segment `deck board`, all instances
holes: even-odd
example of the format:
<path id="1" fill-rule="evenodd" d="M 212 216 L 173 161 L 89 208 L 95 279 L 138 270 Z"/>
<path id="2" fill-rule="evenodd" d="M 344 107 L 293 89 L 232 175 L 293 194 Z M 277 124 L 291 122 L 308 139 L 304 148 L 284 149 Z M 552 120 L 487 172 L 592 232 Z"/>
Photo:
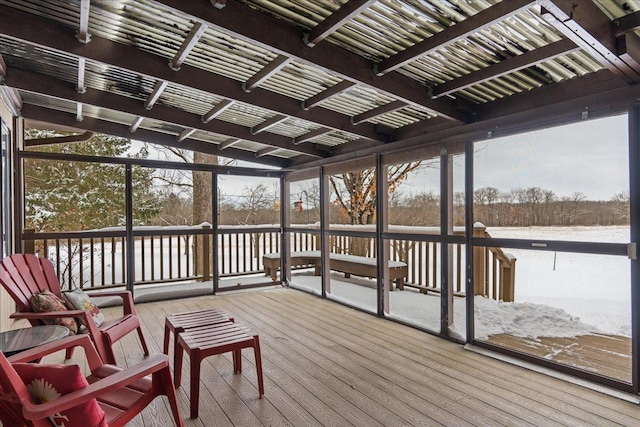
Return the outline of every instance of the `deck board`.
<path id="1" fill-rule="evenodd" d="M 234 376 L 230 354 L 208 357 L 202 364 L 200 418 L 193 420 L 186 418 L 187 426 L 394 426 L 409 425 L 432 426 L 571 426 L 575 425 L 612 426 L 640 426 L 640 409 L 637 405 L 551 377 L 465 350 L 462 346 L 400 324 L 373 316 L 303 292 L 284 288 L 273 289 L 140 304 L 136 305 L 151 353 L 161 353 L 165 316 L 170 313 L 215 307 L 223 309 L 260 335 L 266 396 L 258 398 L 253 352 L 243 351 L 243 374 Z M 146 426 L 172 425 L 166 399 L 157 400 L 129 425 Z M 116 344 L 116 358 L 120 364 L 135 364 L 143 358 L 135 334 L 131 334 Z M 183 416 L 189 417 L 189 361 L 185 358 L 182 386 L 177 393 Z M 119 306 L 103 310 L 108 317 L 118 314 Z M 81 361 L 83 352 L 73 358 Z"/>

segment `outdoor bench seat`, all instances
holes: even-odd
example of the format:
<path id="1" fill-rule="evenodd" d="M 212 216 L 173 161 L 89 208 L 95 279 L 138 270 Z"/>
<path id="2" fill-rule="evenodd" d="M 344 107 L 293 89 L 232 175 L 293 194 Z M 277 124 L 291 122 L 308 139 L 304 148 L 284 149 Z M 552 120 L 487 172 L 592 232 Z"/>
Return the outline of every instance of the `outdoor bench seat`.
<path id="1" fill-rule="evenodd" d="M 363 256 L 350 255 L 330 253 L 330 269 L 336 271 L 344 273 L 346 278 L 349 278 L 351 274 L 357 276 L 373 278 L 377 277 L 377 259 Z M 291 267 L 314 267 L 316 276 L 321 275 L 321 255 L 320 251 L 295 251 L 291 253 Z M 395 281 L 397 289 L 404 290 L 404 278 L 408 276 L 408 267 L 406 263 L 397 261 L 389 260 L 389 289 L 393 291 L 393 282 Z M 277 271 L 280 267 L 280 253 L 275 252 L 263 255 L 263 263 L 266 275 L 270 275 L 273 281 L 277 281 Z"/>

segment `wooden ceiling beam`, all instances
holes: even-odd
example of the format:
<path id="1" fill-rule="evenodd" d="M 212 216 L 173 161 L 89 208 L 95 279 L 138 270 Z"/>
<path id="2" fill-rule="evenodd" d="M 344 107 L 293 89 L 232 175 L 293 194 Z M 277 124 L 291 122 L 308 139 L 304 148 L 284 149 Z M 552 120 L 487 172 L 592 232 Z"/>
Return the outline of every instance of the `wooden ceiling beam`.
<path id="1" fill-rule="evenodd" d="M 635 31 L 640 30 L 640 11 L 636 11 L 614 20 L 614 30 L 616 36 L 620 36 L 627 33 Z"/>
<path id="2" fill-rule="evenodd" d="M 439 85 L 433 87 L 432 92 L 433 97 L 441 97 L 472 86 L 478 84 L 506 75 L 573 52 L 579 50 L 579 47 L 572 41 L 568 39 L 562 39 L 531 51 L 526 52 L 520 55 L 508 58 L 500 62 L 480 70 Z"/>
<path id="3" fill-rule="evenodd" d="M 258 158 L 260 158 L 272 153 L 278 150 L 279 148 L 268 146 L 270 147 L 266 147 L 257 151 L 256 150 L 255 156 Z"/>
<path id="4" fill-rule="evenodd" d="M 590 54 L 605 67 L 628 83 L 640 82 L 640 75 L 628 64 L 618 56 L 617 43 L 613 23 L 606 14 L 599 9 L 592 1 L 578 2 L 559 0 L 538 0 L 542 7 L 542 17 L 564 35 Z"/>
<path id="5" fill-rule="evenodd" d="M 295 146 L 290 138 L 272 133 L 265 133 L 254 136 L 247 127 L 240 125 L 215 119 L 205 124 L 200 120 L 199 116 L 171 107 L 160 104 L 151 110 L 147 110 L 135 99 L 113 93 L 100 91 L 89 87 L 84 94 L 79 94 L 69 85 L 62 84 L 56 79 L 39 74 L 11 68 L 6 84 L 12 88 L 41 94 L 74 102 L 81 102 L 106 109 L 118 111 L 137 117 L 143 117 L 174 124 L 186 128 L 190 128 L 247 140 L 266 145 L 272 145 L 316 157 L 327 157 L 327 153 L 318 149 L 314 144 L 304 144 Z"/>
<path id="6" fill-rule="evenodd" d="M 302 102 L 302 107 L 304 110 L 308 110 L 317 106 L 321 103 L 331 98 L 339 95 L 347 91 L 357 85 L 350 81 L 345 80 L 336 84 L 313 96 Z"/>
<path id="7" fill-rule="evenodd" d="M 640 37 L 636 34 L 631 32 L 618 37 L 617 38 L 617 52 L 620 58 L 635 71 L 640 74 Z"/>
<path id="8" fill-rule="evenodd" d="M 215 118 L 220 114 L 233 105 L 234 101 L 226 99 L 224 99 L 213 107 L 209 112 L 203 115 L 201 119 L 203 123 L 207 123 Z"/>
<path id="9" fill-rule="evenodd" d="M 378 0 L 349 0 L 338 9 L 308 32 L 304 32 L 303 40 L 308 47 L 313 47 L 329 36 L 355 17 L 360 14 Z"/>
<path id="10" fill-rule="evenodd" d="M 394 101 L 387 104 L 377 107 L 365 112 L 352 117 L 352 123 L 356 125 L 379 116 L 393 112 L 406 107 L 408 105 L 401 101 Z"/>
<path id="11" fill-rule="evenodd" d="M 241 139 L 235 138 L 230 138 L 225 141 L 217 145 L 219 150 L 223 150 L 233 146 L 234 145 L 241 141 Z"/>
<path id="12" fill-rule="evenodd" d="M 192 135 L 197 131 L 197 129 L 189 128 L 185 129 L 177 136 L 177 138 L 178 142 L 182 142 L 186 139 L 190 137 Z"/>
<path id="13" fill-rule="evenodd" d="M 292 59 L 283 55 L 279 55 L 270 62 L 263 67 L 260 71 L 255 74 L 248 80 L 242 84 L 243 90 L 248 93 L 257 87 L 262 83 L 277 73 L 281 70 L 292 61 Z"/>
<path id="14" fill-rule="evenodd" d="M 1 53 L 0 54 L 0 83 L 3 81 L 7 73 L 7 66 L 5 61 Z"/>
<path id="15" fill-rule="evenodd" d="M 204 33 L 206 29 L 206 25 L 201 22 L 196 22 L 192 27 L 189 33 L 169 64 L 170 68 L 175 71 L 178 71 L 189 54 L 193 49 L 196 45 L 201 37 Z"/>
<path id="16" fill-rule="evenodd" d="M 384 94 L 420 108 L 425 108 L 452 121 L 467 122 L 473 120 L 470 113 L 459 110 L 454 102 L 447 98 L 432 100 L 427 95 L 425 86 L 419 82 L 398 73 L 389 73 L 383 77 L 375 79 L 372 74 L 371 61 L 332 43 L 322 43 L 312 49 L 307 48 L 300 40 L 300 30 L 286 22 L 251 8 L 237 1 L 227 3 L 223 13 L 212 14 L 205 2 L 176 0 L 153 0 L 153 2 L 175 11 L 189 15 L 193 18 L 205 22 L 211 27 L 223 32 L 228 33 L 239 39 L 270 50 L 274 53 L 315 65 L 340 78 L 370 87 Z M 370 138 L 382 142 L 380 138 Z"/>
<path id="17" fill-rule="evenodd" d="M 264 131 L 268 130 L 268 129 L 281 123 L 288 119 L 288 117 L 283 115 L 277 115 L 271 118 L 270 118 L 255 126 L 251 127 L 250 131 L 253 136 Z"/>
<path id="18" fill-rule="evenodd" d="M 179 143 L 173 135 L 140 128 L 135 134 L 129 131 L 128 126 L 89 117 L 81 122 L 76 122 L 74 116 L 68 113 L 34 105 L 26 104 L 23 108 L 23 118 L 70 127 L 125 138 L 138 140 L 150 143 L 190 150 L 217 155 L 221 155 L 216 144 L 189 139 Z M 225 151 L 225 157 L 248 161 L 255 162 L 255 155 L 249 151 L 230 148 Z M 283 168 L 287 163 L 285 159 L 272 158 L 264 158 L 260 163 Z"/>
<path id="19" fill-rule="evenodd" d="M 332 132 L 332 129 L 322 128 L 318 128 L 320 129 L 313 130 L 293 139 L 293 144 L 298 145 L 316 138 L 321 136 Z"/>
<path id="20" fill-rule="evenodd" d="M 486 138 L 489 131 L 496 137 L 511 135 L 545 127 L 561 125 L 581 120 L 585 111 L 589 111 L 589 118 L 609 116 L 627 111 L 630 104 L 640 98 L 640 85 L 627 85 L 605 69 L 578 79 L 571 79 L 556 85 L 551 85 L 513 96 L 517 101 L 508 98 L 498 101 L 503 104 L 495 111 L 492 104 L 487 105 L 478 118 L 477 122 L 461 125 L 440 126 L 442 121 L 432 128 L 406 135 L 403 128 L 398 130 L 398 139 L 385 145 L 364 147 L 353 144 L 349 150 L 336 150 L 331 158 L 311 161 L 302 163 L 297 159 L 290 159 L 288 168 L 308 168 L 352 160 L 376 154 L 396 153 L 435 144 L 439 147 L 467 140 L 481 140 Z M 530 95 L 535 91 L 535 96 Z"/>
<path id="21" fill-rule="evenodd" d="M 429 37 L 418 43 L 383 60 L 375 66 L 376 75 L 382 76 L 422 57 L 466 37 L 518 13 L 530 7 L 534 2 L 534 0 L 511 0 L 501 2 L 486 9 L 457 23 L 446 29 Z"/>
<path id="22" fill-rule="evenodd" d="M 156 80 L 163 80 L 212 94 L 230 100 L 241 102 L 293 117 L 352 134 L 361 138 L 382 142 L 382 137 L 377 132 L 374 126 L 352 126 L 347 115 L 324 109 L 313 111 L 306 111 L 301 108 L 299 100 L 257 87 L 250 93 L 245 93 L 236 80 L 183 64 L 180 71 L 176 73 L 166 66 L 167 62 L 164 58 L 141 50 L 133 46 L 129 46 L 93 35 L 91 46 L 79 44 L 74 38 L 68 36 L 68 29 L 62 25 L 7 6 L 0 5 L 0 34 L 57 51 L 64 52 L 115 67 Z M 304 47 L 298 35 L 297 42 L 306 51 L 317 50 Z M 226 15 L 229 9 L 229 4 L 224 12 L 214 15 Z M 185 5 L 198 4 L 201 2 L 183 2 Z M 420 84 L 422 93 L 426 95 L 425 87 Z"/>
<path id="23" fill-rule="evenodd" d="M 85 76 L 86 60 L 83 58 L 78 58 L 78 62 L 77 81 L 76 89 L 78 93 L 84 93 L 86 90 L 85 80 Z"/>
<path id="24" fill-rule="evenodd" d="M 145 109 L 151 110 L 159 99 L 162 93 L 168 85 L 167 81 L 161 80 L 163 81 L 157 81 L 152 92 L 148 97 L 145 103 Z"/>
<path id="25" fill-rule="evenodd" d="M 77 33 L 76 32 L 76 37 L 81 43 L 86 44 L 90 42 L 91 36 L 88 31 L 89 18 L 90 6 L 90 0 L 80 0 L 80 12 L 79 29 Z"/>
<path id="26" fill-rule="evenodd" d="M 142 123 L 144 119 L 144 117 L 140 116 L 135 119 L 135 120 L 130 126 L 130 132 L 135 132 L 139 127 Z"/>

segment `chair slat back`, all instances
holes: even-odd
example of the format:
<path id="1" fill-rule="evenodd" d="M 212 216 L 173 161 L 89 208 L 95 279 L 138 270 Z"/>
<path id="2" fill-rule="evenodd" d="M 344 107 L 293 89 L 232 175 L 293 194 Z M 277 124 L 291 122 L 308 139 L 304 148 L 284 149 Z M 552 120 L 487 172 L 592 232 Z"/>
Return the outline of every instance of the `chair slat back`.
<path id="1" fill-rule="evenodd" d="M 31 311 L 30 297 L 35 294 L 43 291 L 48 290 L 58 296 L 62 297 L 59 283 L 52 263 L 48 260 L 39 258 L 33 254 L 14 254 L 0 261 L 0 282 L 17 304 L 19 311 L 24 312 Z"/>
<path id="2" fill-rule="evenodd" d="M 26 425 L 33 425 L 25 420 L 22 415 L 22 403 L 31 399 L 29 392 L 15 370 L 2 352 L 0 350 L 0 409 L 7 414 Z"/>

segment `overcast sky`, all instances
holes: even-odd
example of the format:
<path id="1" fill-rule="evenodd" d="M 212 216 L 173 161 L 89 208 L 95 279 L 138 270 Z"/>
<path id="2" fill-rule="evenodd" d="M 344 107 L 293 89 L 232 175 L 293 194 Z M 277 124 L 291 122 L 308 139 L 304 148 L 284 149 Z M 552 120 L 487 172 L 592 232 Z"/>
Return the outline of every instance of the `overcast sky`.
<path id="1" fill-rule="evenodd" d="M 569 196 L 576 192 L 584 193 L 589 200 L 609 200 L 614 194 L 629 191 L 628 164 L 628 127 L 626 114 L 602 119 L 589 120 L 574 124 L 509 137 L 489 139 L 475 143 L 474 188 L 494 187 L 504 192 L 517 188 L 539 187 L 545 190 L 552 190 L 558 197 Z M 407 193 L 431 191 L 437 194 L 439 190 L 439 168 L 424 167 L 402 185 L 400 191 Z M 256 184 L 255 179 L 244 180 L 239 177 L 234 177 L 224 183 L 224 193 L 241 193 L 245 187 Z M 464 157 L 454 159 L 454 191 L 464 191 Z M 237 163 L 242 166 L 249 165 L 245 162 Z"/>
<path id="2" fill-rule="evenodd" d="M 552 190 L 558 197 L 569 196 L 576 192 L 584 193 L 589 200 L 609 200 L 614 194 L 629 191 L 628 159 L 628 132 L 627 115 L 587 121 L 509 137 L 489 139 L 475 143 L 474 188 L 494 187 L 504 192 L 517 188 L 539 187 L 546 190 Z M 400 190 L 410 193 L 425 191 L 433 191 L 437 194 L 439 183 L 439 169 L 425 168 L 408 181 Z M 454 159 L 454 191 L 464 191 L 464 155 Z"/>

